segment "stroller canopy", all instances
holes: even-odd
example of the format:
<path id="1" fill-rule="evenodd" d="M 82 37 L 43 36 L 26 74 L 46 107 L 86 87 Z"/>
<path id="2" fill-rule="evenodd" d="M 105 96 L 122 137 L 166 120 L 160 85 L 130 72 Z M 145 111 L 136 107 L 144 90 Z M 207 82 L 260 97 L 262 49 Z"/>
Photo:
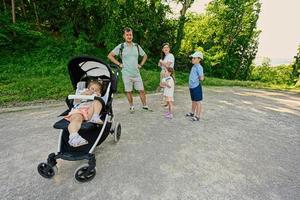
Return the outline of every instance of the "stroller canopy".
<path id="1" fill-rule="evenodd" d="M 107 78 L 111 80 L 112 76 L 112 71 L 109 66 L 102 61 L 96 58 L 85 56 L 79 56 L 81 57 L 76 57 L 70 60 L 69 64 L 68 65 L 68 69 L 71 81 L 74 89 L 76 89 L 77 84 L 82 78 L 87 77 L 103 78 Z"/>

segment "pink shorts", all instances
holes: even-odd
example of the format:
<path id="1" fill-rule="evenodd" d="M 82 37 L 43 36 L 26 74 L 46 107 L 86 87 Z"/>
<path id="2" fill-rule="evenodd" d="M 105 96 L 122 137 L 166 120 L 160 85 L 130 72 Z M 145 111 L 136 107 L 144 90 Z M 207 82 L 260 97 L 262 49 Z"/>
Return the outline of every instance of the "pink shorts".
<path id="1" fill-rule="evenodd" d="M 88 120 L 88 112 L 89 108 L 87 107 L 82 107 L 84 108 L 75 109 L 70 112 L 69 113 L 68 115 L 64 117 L 66 120 L 70 121 L 70 119 L 71 115 L 76 114 L 80 114 L 82 115 L 84 120 Z"/>

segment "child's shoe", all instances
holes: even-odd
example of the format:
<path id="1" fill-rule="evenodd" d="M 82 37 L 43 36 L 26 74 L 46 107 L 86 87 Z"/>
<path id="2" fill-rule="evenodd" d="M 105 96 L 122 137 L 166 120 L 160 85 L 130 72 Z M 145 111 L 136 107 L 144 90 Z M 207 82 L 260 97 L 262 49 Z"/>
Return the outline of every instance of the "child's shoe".
<path id="1" fill-rule="evenodd" d="M 172 119 L 173 118 L 173 114 L 171 113 L 170 113 L 164 117 L 167 117 L 165 118 Z"/>
<path id="2" fill-rule="evenodd" d="M 103 124 L 103 121 L 101 120 L 99 115 L 93 115 L 90 121 L 91 122 L 97 124 Z"/>
<path id="3" fill-rule="evenodd" d="M 189 117 L 194 117 L 194 113 L 188 112 L 190 113 L 188 113 L 184 116 Z"/>
<path id="4" fill-rule="evenodd" d="M 200 119 L 201 118 L 197 116 L 193 116 L 191 119 L 191 121 L 199 121 Z"/>
<path id="5" fill-rule="evenodd" d="M 143 106 L 142 109 L 146 111 L 152 111 L 150 112 L 154 111 L 147 106 Z"/>
<path id="6" fill-rule="evenodd" d="M 171 113 L 169 112 L 167 112 L 163 115 L 166 117 Z"/>
<path id="7" fill-rule="evenodd" d="M 88 141 L 83 138 L 77 133 L 76 134 L 72 134 L 69 136 L 69 140 L 68 142 L 71 146 L 76 147 L 77 147 L 88 144 Z"/>
<path id="8" fill-rule="evenodd" d="M 136 111 L 135 110 L 134 106 L 130 106 L 130 110 L 129 108 L 131 114 L 132 114 Z"/>

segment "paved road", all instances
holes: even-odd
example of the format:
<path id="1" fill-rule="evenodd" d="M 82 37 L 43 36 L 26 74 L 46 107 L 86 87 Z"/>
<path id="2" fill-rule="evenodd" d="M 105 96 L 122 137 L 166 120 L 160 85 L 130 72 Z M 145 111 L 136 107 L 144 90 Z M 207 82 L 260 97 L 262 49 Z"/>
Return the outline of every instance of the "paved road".
<path id="1" fill-rule="evenodd" d="M 138 109 L 135 114 L 129 114 L 125 98 L 114 100 L 114 108 L 117 120 L 121 122 L 123 127 L 122 137 L 119 143 L 115 144 L 112 137 L 108 137 L 106 141 L 96 149 L 97 169 L 97 175 L 90 183 L 79 184 L 74 181 L 73 174 L 75 170 L 82 162 L 58 161 L 59 173 L 51 180 L 42 178 L 37 172 L 36 168 L 39 162 L 44 161 L 50 152 L 56 151 L 57 145 L 58 131 L 52 128 L 52 124 L 57 120 L 56 116 L 66 108 L 61 104 L 53 104 L 40 108 L 24 108 L 20 111 L 0 114 L 0 142 L 1 146 L 0 155 L 0 176 L 1 182 L 0 189 L 1 199 L 24 199 L 28 200 L 41 199 L 45 200 L 62 199 L 148 200 L 198 200 L 202 199 L 217 200 L 221 199 L 240 200 L 300 200 L 300 94 L 236 88 L 229 88 L 205 88 L 204 114 L 200 123 L 189 122 L 183 115 L 190 107 L 189 97 L 186 88 L 179 88 L 176 92 L 175 119 L 166 121 L 163 116 L 164 109 L 160 104 L 158 95 L 149 96 L 150 105 L 156 110 L 151 113 L 142 111 Z"/>

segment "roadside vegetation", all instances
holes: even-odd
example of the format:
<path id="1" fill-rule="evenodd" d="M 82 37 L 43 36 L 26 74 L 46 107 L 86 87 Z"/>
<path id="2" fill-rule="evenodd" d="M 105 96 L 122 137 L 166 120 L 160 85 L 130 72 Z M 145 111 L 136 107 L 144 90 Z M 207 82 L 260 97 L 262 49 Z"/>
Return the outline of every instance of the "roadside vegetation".
<path id="1" fill-rule="evenodd" d="M 145 87 L 148 92 L 156 91 L 159 79 L 159 69 L 156 64 L 160 58 L 161 44 L 168 41 L 172 47 L 171 51 L 175 56 L 176 81 L 177 85 L 186 85 L 191 64 L 188 56 L 196 50 L 201 50 L 204 54 L 203 66 L 206 78 L 203 84 L 207 86 L 237 86 L 257 88 L 284 89 L 298 90 L 300 83 L 300 47 L 296 54 L 294 63 L 288 66 L 272 67 L 265 65 L 256 67 L 251 64 L 256 55 L 259 35 L 257 26 L 261 5 L 259 0 L 248 0 L 234 1 L 214 0 L 209 3 L 204 13 L 200 14 L 186 12 L 195 1 L 175 1 L 183 5 L 178 19 L 170 18 L 172 12 L 168 4 L 163 1 L 152 0 L 148 1 L 140 0 L 117 1 L 105 0 L 86 0 L 70 1 L 66 0 L 40 1 L 13 1 L 3 1 L 0 6 L 0 106 L 22 102 L 28 102 L 37 100 L 64 99 L 66 95 L 73 92 L 67 70 L 67 65 L 70 58 L 79 55 L 87 55 L 96 57 L 107 61 L 106 57 L 113 47 L 122 42 L 122 29 L 127 26 L 131 27 L 134 31 L 134 42 L 139 43 L 148 54 L 149 59 L 142 70 L 142 75 L 145 81 Z M 123 87 L 122 80 L 118 90 L 122 95 Z"/>

